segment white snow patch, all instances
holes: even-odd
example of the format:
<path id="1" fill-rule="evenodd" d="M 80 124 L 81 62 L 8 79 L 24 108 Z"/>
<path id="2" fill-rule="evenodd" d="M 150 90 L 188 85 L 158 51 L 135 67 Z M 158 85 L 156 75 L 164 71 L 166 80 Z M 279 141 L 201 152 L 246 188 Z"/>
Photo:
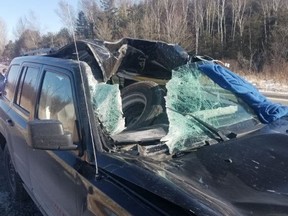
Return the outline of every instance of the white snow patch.
<path id="1" fill-rule="evenodd" d="M 288 85 L 279 83 L 274 80 L 268 79 L 260 79 L 254 76 L 246 76 L 245 79 L 251 83 L 261 91 L 270 92 L 288 93 Z"/>

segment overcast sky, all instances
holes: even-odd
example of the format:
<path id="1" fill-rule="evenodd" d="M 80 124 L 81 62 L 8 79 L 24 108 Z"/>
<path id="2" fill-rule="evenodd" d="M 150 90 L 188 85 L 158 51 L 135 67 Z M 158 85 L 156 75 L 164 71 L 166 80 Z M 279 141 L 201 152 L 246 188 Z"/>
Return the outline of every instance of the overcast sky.
<path id="1" fill-rule="evenodd" d="M 8 39 L 15 39 L 13 32 L 18 21 L 20 17 L 29 16 L 30 11 L 33 11 L 37 19 L 35 20 L 36 24 L 39 24 L 41 33 L 52 32 L 57 32 L 62 26 L 61 22 L 55 11 L 58 7 L 59 0 L 0 0 L 0 16 L 5 22 L 7 27 L 8 35 Z M 78 0 L 67 0 L 77 11 Z"/>

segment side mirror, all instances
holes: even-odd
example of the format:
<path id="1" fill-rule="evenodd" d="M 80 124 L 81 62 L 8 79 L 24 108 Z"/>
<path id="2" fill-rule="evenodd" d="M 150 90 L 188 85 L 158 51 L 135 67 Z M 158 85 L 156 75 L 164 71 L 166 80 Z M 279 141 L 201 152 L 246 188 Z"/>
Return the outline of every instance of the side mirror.
<path id="1" fill-rule="evenodd" d="M 28 145 L 32 147 L 33 149 L 52 150 L 73 150 L 77 148 L 77 146 L 73 144 L 73 142 L 71 133 L 63 131 L 63 126 L 61 122 L 57 120 L 34 120 L 29 122 L 28 123 Z"/>

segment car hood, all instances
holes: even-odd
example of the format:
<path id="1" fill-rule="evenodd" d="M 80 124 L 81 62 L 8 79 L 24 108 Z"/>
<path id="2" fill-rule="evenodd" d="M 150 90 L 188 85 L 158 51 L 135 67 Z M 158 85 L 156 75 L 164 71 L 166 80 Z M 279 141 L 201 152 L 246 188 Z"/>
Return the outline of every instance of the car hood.
<path id="1" fill-rule="evenodd" d="M 187 192 L 196 193 L 204 199 L 217 205 L 223 214 L 239 213 L 255 215 L 267 215 L 275 214 L 280 215 L 288 212 L 288 159 L 287 154 L 288 140 L 288 136 L 284 134 L 274 133 L 272 134 L 258 134 L 205 147 L 193 152 L 185 154 L 166 163 L 162 175 Z"/>

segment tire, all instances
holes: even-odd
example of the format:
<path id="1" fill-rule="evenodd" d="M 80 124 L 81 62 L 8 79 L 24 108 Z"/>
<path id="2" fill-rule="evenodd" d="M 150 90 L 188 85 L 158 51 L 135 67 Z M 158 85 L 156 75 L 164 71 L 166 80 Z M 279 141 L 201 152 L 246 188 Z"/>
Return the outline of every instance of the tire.
<path id="1" fill-rule="evenodd" d="M 121 93 L 122 101 L 122 108 L 125 119 L 125 122 L 127 129 L 135 129 L 152 125 L 160 116 L 163 121 L 168 121 L 165 112 L 165 102 L 164 95 L 165 97 L 165 92 L 157 83 L 148 81 L 143 81 L 141 82 L 134 83 L 124 88 Z"/>
<path id="2" fill-rule="evenodd" d="M 26 201 L 29 196 L 28 195 L 24 187 L 23 188 L 23 183 L 20 177 L 16 171 L 12 161 L 11 158 L 7 145 L 7 143 L 4 149 L 4 166 L 7 182 L 8 180 L 8 186 L 11 194 L 15 201 Z"/>

